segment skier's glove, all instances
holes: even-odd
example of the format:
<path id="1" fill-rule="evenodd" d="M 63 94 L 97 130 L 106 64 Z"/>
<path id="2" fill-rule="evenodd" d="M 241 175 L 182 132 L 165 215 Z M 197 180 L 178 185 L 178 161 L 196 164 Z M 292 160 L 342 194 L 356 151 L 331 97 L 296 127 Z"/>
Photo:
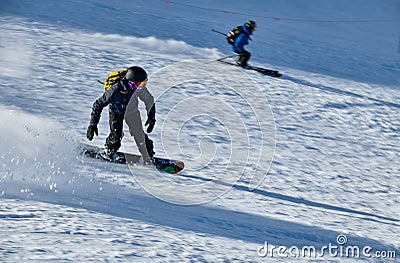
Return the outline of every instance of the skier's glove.
<path id="1" fill-rule="evenodd" d="M 98 135 L 98 129 L 96 125 L 90 125 L 87 130 L 87 138 L 90 142 L 93 139 L 94 135 L 95 133 L 97 137 Z"/>
<path id="2" fill-rule="evenodd" d="M 154 118 L 148 117 L 146 122 L 145 125 L 146 126 L 148 125 L 147 129 L 147 133 L 151 133 L 152 132 L 156 122 L 156 119 Z"/>

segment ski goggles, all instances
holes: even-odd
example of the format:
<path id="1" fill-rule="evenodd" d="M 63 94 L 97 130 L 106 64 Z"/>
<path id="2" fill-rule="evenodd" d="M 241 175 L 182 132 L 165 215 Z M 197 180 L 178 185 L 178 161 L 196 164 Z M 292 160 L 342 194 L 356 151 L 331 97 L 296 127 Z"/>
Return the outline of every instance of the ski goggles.
<path id="1" fill-rule="evenodd" d="M 128 84 L 129 88 L 133 90 L 138 90 L 139 88 L 139 90 L 147 86 L 148 79 L 145 80 L 141 82 L 137 81 L 128 80 Z"/>

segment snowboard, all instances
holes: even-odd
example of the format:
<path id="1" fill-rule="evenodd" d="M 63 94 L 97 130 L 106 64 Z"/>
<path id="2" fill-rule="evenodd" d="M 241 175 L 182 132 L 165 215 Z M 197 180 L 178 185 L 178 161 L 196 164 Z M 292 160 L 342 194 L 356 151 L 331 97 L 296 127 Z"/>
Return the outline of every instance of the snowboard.
<path id="1" fill-rule="evenodd" d="M 282 75 L 279 71 L 263 68 L 259 67 L 251 66 L 248 65 L 245 69 L 244 67 L 243 69 L 256 71 L 264 75 L 265 75 L 278 78 L 282 76 Z M 219 60 L 219 62 L 239 67 L 240 66 L 235 63 L 227 61 Z"/>
<path id="2" fill-rule="evenodd" d="M 87 157 L 102 160 L 108 162 L 121 164 L 138 165 L 142 165 L 142 156 L 137 154 L 128 153 L 119 151 L 116 154 L 115 158 L 112 160 L 104 158 L 101 154 L 104 150 L 104 148 L 96 146 L 88 145 L 83 145 L 81 149 L 82 154 Z M 179 160 L 166 159 L 168 158 L 153 157 L 153 164 L 156 169 L 162 171 L 169 173 L 174 174 L 181 172 L 184 168 L 184 163 Z M 149 165 L 150 168 L 154 166 Z"/>

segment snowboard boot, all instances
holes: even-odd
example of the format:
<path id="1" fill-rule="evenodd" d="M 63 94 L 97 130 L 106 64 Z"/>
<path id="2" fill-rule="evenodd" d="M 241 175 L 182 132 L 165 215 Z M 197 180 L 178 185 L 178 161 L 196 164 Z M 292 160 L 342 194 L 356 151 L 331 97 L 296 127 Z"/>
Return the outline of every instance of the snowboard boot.
<path id="1" fill-rule="evenodd" d="M 117 156 L 116 152 L 118 151 L 116 149 L 108 148 L 106 147 L 103 152 L 103 153 L 100 154 L 101 157 L 106 160 L 111 161 L 115 161 L 115 159 Z"/>
<path id="2" fill-rule="evenodd" d="M 147 152 L 149 156 L 152 159 L 153 158 L 155 153 L 154 150 L 154 145 L 153 141 L 149 138 L 147 134 L 145 134 L 145 141 Z"/>
<path id="3" fill-rule="evenodd" d="M 143 159 L 143 165 L 146 166 L 154 165 L 154 164 L 152 159 L 146 159 L 148 160 Z"/>
<path id="4" fill-rule="evenodd" d="M 154 162 L 153 158 L 155 153 L 154 150 L 154 145 L 152 140 L 145 134 L 145 141 L 147 152 L 148 152 L 149 158 L 148 160 L 144 160 L 144 165 L 153 165 L 154 163 Z"/>
<path id="5" fill-rule="evenodd" d="M 153 165 L 153 161 L 152 156 L 150 156 L 147 149 L 145 144 L 143 142 L 143 144 L 139 146 L 139 152 L 141 153 L 143 160 L 143 165 Z"/>

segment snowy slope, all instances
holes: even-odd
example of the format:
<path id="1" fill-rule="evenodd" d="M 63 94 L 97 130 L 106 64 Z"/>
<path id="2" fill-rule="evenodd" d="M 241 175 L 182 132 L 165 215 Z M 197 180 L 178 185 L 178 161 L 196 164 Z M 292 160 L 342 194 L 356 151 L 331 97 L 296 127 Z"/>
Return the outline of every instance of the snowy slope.
<path id="1" fill-rule="evenodd" d="M 230 1 L 113 1 L 14 1 L 4 0 L 0 5 L 1 94 L 0 99 L 0 222 L 0 260 L 5 262 L 38 261 L 217 262 L 245 262 L 282 261 L 277 254 L 260 257 L 257 250 L 263 245 L 293 247 L 338 245 L 336 237 L 346 235 L 349 246 L 372 247 L 373 251 L 395 251 L 399 259 L 400 147 L 400 106 L 399 1 L 374 1 L 248 1 L 247 5 Z M 187 164 L 183 174 L 174 177 L 144 168 L 109 164 L 87 159 L 76 153 L 76 146 L 83 143 L 93 101 L 100 96 L 102 87 L 95 82 L 112 70 L 134 64 L 144 66 L 151 74 L 149 89 L 157 98 L 157 126 L 151 135 L 158 155 L 182 159 Z M 255 72 L 245 72 L 217 63 L 203 63 L 231 54 L 222 36 L 211 32 L 211 27 L 224 32 L 250 18 L 257 21 L 258 28 L 248 49 L 252 52 L 252 64 L 281 70 L 284 75 L 281 79 L 268 78 Z M 100 136 L 92 143 L 102 146 L 108 130 L 106 109 L 99 126 Z M 326 255 L 316 260 L 347 262 L 353 259 Z M 124 136 L 124 149 L 137 152 L 132 138 Z M 389 259 L 361 257 L 365 261 L 387 262 Z M 298 261 L 293 256 L 284 261 Z M 313 260 L 303 256 L 304 263 Z"/>

